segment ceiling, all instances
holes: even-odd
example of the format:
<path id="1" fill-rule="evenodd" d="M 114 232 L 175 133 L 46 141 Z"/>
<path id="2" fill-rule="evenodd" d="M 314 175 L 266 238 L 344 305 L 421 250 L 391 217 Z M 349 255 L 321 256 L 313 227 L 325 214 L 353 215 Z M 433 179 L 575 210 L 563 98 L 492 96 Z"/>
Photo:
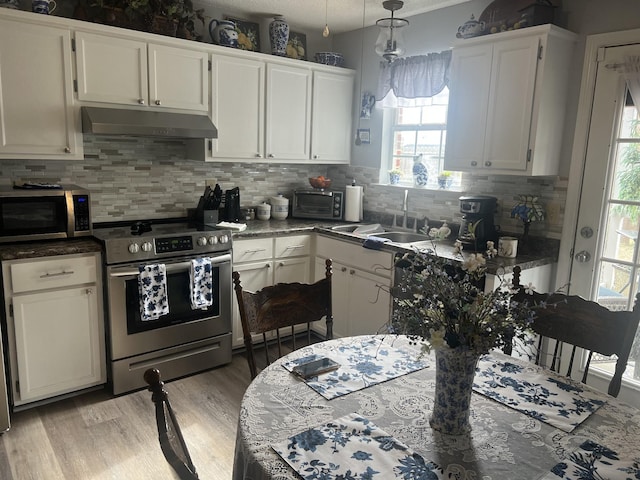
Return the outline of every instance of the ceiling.
<path id="1" fill-rule="evenodd" d="M 275 14 L 284 15 L 287 22 L 299 29 L 310 31 L 317 29 L 320 33 L 324 26 L 326 16 L 329 28 L 332 34 L 341 33 L 362 28 L 364 7 L 365 26 L 372 26 L 377 19 L 390 16 L 390 12 L 382 7 L 382 0 L 194 0 L 195 5 L 205 7 L 251 19 L 271 18 Z M 445 7 L 470 1 L 471 0 L 405 0 L 403 8 L 397 11 L 394 15 L 398 17 L 408 17 Z"/>

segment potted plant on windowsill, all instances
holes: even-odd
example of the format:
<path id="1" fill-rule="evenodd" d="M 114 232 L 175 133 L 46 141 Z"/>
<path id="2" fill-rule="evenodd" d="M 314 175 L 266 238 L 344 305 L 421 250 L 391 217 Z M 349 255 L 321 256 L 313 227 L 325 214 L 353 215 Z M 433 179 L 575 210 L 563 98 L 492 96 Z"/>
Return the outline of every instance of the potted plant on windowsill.
<path id="1" fill-rule="evenodd" d="M 396 185 L 399 183 L 403 173 L 402 170 L 396 168 L 389 171 L 389 184 L 392 185 Z"/>
<path id="2" fill-rule="evenodd" d="M 440 189 L 446 189 L 450 188 L 453 182 L 452 173 L 449 171 L 443 170 L 445 171 L 441 171 L 437 178 L 437 181 Z"/>

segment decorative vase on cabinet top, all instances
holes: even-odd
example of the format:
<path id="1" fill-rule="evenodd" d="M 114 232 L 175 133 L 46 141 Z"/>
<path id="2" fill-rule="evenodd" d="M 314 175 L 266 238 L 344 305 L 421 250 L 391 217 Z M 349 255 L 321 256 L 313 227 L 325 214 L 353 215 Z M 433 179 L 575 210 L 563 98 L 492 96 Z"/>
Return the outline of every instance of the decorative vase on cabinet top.
<path id="1" fill-rule="evenodd" d="M 286 49 L 289 36 L 289 26 L 282 15 L 275 15 L 273 20 L 269 25 L 269 34 L 272 54 L 280 56 L 286 56 Z"/>
<path id="2" fill-rule="evenodd" d="M 235 23 L 231 21 L 212 19 L 209 25 L 209 30 L 211 38 L 214 43 L 222 46 L 226 46 L 236 48 L 238 47 L 238 34 L 236 30 Z"/>

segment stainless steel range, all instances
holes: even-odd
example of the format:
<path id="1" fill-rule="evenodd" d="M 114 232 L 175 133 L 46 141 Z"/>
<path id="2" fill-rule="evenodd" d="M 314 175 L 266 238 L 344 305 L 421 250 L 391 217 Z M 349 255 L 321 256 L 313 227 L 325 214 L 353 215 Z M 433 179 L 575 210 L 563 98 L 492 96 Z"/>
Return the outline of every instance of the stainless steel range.
<path id="1" fill-rule="evenodd" d="M 159 368 L 164 379 L 172 379 L 231 362 L 232 243 L 230 230 L 199 231 L 184 224 L 151 225 L 147 222 L 137 222 L 131 226 L 111 228 L 94 228 L 94 236 L 103 242 L 105 249 L 105 297 L 107 305 L 110 382 L 116 395 L 144 387 L 143 372 L 150 367 Z M 163 263 L 166 268 L 166 289 L 170 313 L 153 320 L 141 320 L 139 281 L 140 266 Z M 191 259 L 210 257 L 212 266 L 213 304 L 205 309 L 192 309 L 190 295 Z"/>

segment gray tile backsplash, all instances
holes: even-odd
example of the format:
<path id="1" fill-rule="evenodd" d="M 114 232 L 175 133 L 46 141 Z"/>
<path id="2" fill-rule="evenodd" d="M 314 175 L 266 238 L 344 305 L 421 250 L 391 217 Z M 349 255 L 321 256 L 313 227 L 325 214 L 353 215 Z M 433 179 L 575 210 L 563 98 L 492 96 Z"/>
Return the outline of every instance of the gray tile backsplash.
<path id="1" fill-rule="evenodd" d="M 186 217 L 186 210 L 195 206 L 208 181 L 220 184 L 223 189 L 240 186 L 242 206 L 254 206 L 279 193 L 290 195 L 294 189 L 309 188 L 307 177 L 323 174 L 333 179 L 333 187 L 342 188 L 355 178 L 357 184 L 365 184 L 365 210 L 401 214 L 404 188 L 378 184 L 378 170 L 364 167 L 255 163 L 257 164 L 204 162 L 187 159 L 187 146 L 183 140 L 101 136 L 84 134 L 85 160 L 79 161 L 1 160 L 0 167 L 2 182 L 7 183 L 18 179 L 78 184 L 91 190 L 93 218 L 94 222 L 180 217 Z M 464 176 L 463 185 L 464 194 L 489 194 L 498 197 L 497 223 L 504 231 L 521 233 L 522 224 L 508 214 L 520 193 L 537 195 L 550 213 L 545 221 L 532 224 L 531 234 L 560 239 L 567 183 L 565 178 L 534 178 L 503 176 Z M 462 192 L 409 189 L 409 215 L 416 217 L 426 216 L 433 220 L 459 221 L 458 198 Z"/>

